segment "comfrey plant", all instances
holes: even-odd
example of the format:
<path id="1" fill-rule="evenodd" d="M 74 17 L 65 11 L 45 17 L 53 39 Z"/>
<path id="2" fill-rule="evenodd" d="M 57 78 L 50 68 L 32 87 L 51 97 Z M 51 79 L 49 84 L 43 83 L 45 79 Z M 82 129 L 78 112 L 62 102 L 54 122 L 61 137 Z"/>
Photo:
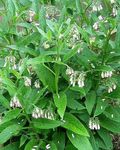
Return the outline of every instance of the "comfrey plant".
<path id="1" fill-rule="evenodd" d="M 0 2 L 0 150 L 48 150 L 110 150 L 117 149 L 113 142 L 116 136 L 120 134 L 120 60 L 120 0 L 87 0 L 83 1 L 79 0 L 43 0 L 39 1 L 35 0 L 19 0 L 7 0 Z"/>

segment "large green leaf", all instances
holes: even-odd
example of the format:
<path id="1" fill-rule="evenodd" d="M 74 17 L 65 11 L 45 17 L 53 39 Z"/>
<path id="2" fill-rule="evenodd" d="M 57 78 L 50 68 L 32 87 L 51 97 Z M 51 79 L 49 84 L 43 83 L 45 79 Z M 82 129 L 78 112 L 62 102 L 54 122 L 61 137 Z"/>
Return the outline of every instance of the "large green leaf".
<path id="1" fill-rule="evenodd" d="M 18 150 L 19 142 L 13 142 L 5 146 L 1 147 L 0 146 L 0 150 Z"/>
<path id="2" fill-rule="evenodd" d="M 71 100 L 70 98 L 67 102 L 67 107 L 71 108 L 72 109 L 78 110 L 82 110 L 86 108 L 76 100 L 75 100 L 71 98 Z"/>
<path id="3" fill-rule="evenodd" d="M 104 102 L 101 98 L 98 98 L 97 101 L 96 110 L 95 108 L 94 116 L 97 116 L 104 112 L 104 111 L 108 104 L 105 100 Z"/>
<path id="4" fill-rule="evenodd" d="M 14 125 L 11 125 L 4 129 L 0 134 L 0 144 L 2 144 L 6 142 L 8 140 L 15 135 L 17 135 L 21 129 L 21 126 L 16 124 L 12 124 Z"/>
<path id="5" fill-rule="evenodd" d="M 35 128 L 44 129 L 50 129 L 55 128 L 63 124 L 63 123 L 59 121 L 46 119 L 42 118 L 38 119 L 33 119 L 33 121 L 32 121 Z"/>
<path id="6" fill-rule="evenodd" d="M 109 132 L 104 129 L 100 129 L 98 132 L 99 135 L 108 149 L 113 149 L 112 138 L 112 137 L 109 133 Z"/>
<path id="7" fill-rule="evenodd" d="M 96 93 L 93 91 L 92 91 L 86 95 L 86 101 L 85 102 L 86 108 L 89 114 L 91 114 L 95 103 L 96 101 Z"/>
<path id="8" fill-rule="evenodd" d="M 7 112 L 6 113 L 4 117 L 3 118 L 1 123 L 4 123 L 16 118 L 17 118 L 21 111 L 21 110 L 17 108 L 12 110 L 11 110 Z"/>
<path id="9" fill-rule="evenodd" d="M 53 140 L 57 147 L 57 150 L 64 150 L 65 148 L 65 133 L 61 131 L 60 132 L 56 132 L 53 136 Z"/>
<path id="10" fill-rule="evenodd" d="M 34 148 L 32 147 L 36 145 L 36 139 L 33 139 L 31 140 L 26 144 L 25 149 L 26 150 L 32 150 Z"/>
<path id="11" fill-rule="evenodd" d="M 100 125 L 104 128 L 114 133 L 120 133 L 120 122 L 116 122 L 112 120 L 109 119 L 103 115 L 102 114 L 99 118 L 100 120 Z"/>
<path id="12" fill-rule="evenodd" d="M 63 118 L 65 111 L 67 103 L 67 98 L 65 94 L 65 93 L 62 92 L 58 95 L 54 94 L 54 100 L 55 104 L 58 109 L 58 111 L 57 109 L 58 113 L 62 119 L 63 119 Z"/>
<path id="13" fill-rule="evenodd" d="M 76 133 L 84 136 L 89 136 L 88 132 L 87 131 L 83 124 L 73 115 L 68 113 L 65 113 L 64 120 L 65 121 L 63 125 L 61 126 Z"/>
<path id="14" fill-rule="evenodd" d="M 40 65 L 35 65 L 35 67 L 34 68 L 39 78 L 42 82 L 44 86 L 48 86 L 48 89 L 53 92 L 55 91 L 55 77 L 53 73 L 50 69 L 51 68 L 49 68 L 43 64 L 38 64 Z"/>
<path id="15" fill-rule="evenodd" d="M 120 122 L 120 107 L 118 106 L 110 106 L 106 108 L 104 112 L 104 115 L 110 119 L 117 122 Z"/>
<path id="16" fill-rule="evenodd" d="M 1 105 L 5 106 L 4 107 L 9 109 L 10 108 L 9 103 L 9 102 L 1 93 L 0 95 L 0 101 Z"/>
<path id="17" fill-rule="evenodd" d="M 74 133 L 70 131 L 67 131 L 67 135 L 72 144 L 79 150 L 93 150 L 92 145 L 91 147 L 91 143 L 90 143 L 88 138 Z"/>

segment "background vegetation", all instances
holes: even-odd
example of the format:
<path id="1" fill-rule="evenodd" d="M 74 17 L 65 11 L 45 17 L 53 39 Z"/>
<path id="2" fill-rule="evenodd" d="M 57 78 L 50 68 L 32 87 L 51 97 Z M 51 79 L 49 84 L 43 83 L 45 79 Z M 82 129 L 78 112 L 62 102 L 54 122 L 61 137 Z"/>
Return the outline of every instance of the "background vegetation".
<path id="1" fill-rule="evenodd" d="M 114 134 L 120 134 L 120 89 L 120 9 L 119 11 L 120 2 L 116 0 L 44 0 L 1 0 L 0 3 L 0 138 L 1 150 L 43 150 L 47 149 L 56 150 L 107 150 L 120 149 L 113 147 L 112 138 Z"/>

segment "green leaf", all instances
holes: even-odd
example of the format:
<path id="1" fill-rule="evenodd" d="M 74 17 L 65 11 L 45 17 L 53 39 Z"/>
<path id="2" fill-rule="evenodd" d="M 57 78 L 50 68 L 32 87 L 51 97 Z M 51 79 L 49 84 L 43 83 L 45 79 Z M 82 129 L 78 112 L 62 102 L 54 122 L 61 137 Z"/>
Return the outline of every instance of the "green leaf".
<path id="1" fill-rule="evenodd" d="M 85 90 L 84 89 L 77 86 L 73 86 L 75 87 L 70 87 L 71 90 L 79 92 L 84 95 L 86 95 Z"/>
<path id="2" fill-rule="evenodd" d="M 32 121 L 35 128 L 44 129 L 50 129 L 55 128 L 63 124 L 63 123 L 59 121 L 46 119 L 42 118 L 38 119 L 33 119 L 33 121 Z"/>
<path id="3" fill-rule="evenodd" d="M 97 101 L 96 110 L 95 108 L 94 116 L 97 116 L 104 112 L 104 111 L 108 104 L 105 100 L 104 102 L 101 98 L 98 98 Z"/>
<path id="4" fill-rule="evenodd" d="M 57 150 L 64 150 L 65 148 L 65 133 L 61 131 L 60 132 L 56 132 L 53 136 L 53 140 L 57 147 Z"/>
<path id="5" fill-rule="evenodd" d="M 17 135 L 21 129 L 21 126 L 19 125 L 13 124 L 15 125 L 11 125 L 4 129 L 0 134 L 0 144 L 2 144 L 6 142 L 8 141 L 6 140 L 8 140 L 15 135 Z"/>
<path id="6" fill-rule="evenodd" d="M 115 122 L 115 121 L 109 119 L 103 115 L 102 114 L 99 118 L 100 122 L 100 125 L 104 128 L 114 133 L 120 133 L 120 123 L 119 122 Z"/>
<path id="7" fill-rule="evenodd" d="M 54 102 L 57 108 L 58 108 L 57 111 L 61 118 L 63 119 L 64 114 L 66 109 L 67 102 L 67 98 L 65 94 L 65 93 L 62 92 L 58 95 L 54 94 L 53 96 L 54 98 Z"/>
<path id="8" fill-rule="evenodd" d="M 3 107 L 4 105 L 4 107 L 9 109 L 10 107 L 9 102 L 4 96 L 0 94 L 0 102 Z"/>
<path id="9" fill-rule="evenodd" d="M 50 142 L 50 150 L 58 150 L 56 144 L 54 142 Z"/>
<path id="10" fill-rule="evenodd" d="M 35 67 L 34 68 L 39 78 L 42 82 L 44 86 L 48 86 L 48 89 L 53 92 L 55 91 L 55 77 L 53 73 L 50 68 L 49 68 L 46 66 L 42 64 L 38 64 L 40 65 L 35 65 Z"/>
<path id="11" fill-rule="evenodd" d="M 67 131 L 67 135 L 72 144 L 79 150 L 93 150 L 93 149 L 90 142 L 89 142 L 88 138 L 74 133 L 70 131 Z"/>
<path id="12" fill-rule="evenodd" d="M 18 150 L 19 142 L 13 142 L 5 146 L 1 147 L 0 146 L 0 150 Z"/>
<path id="13" fill-rule="evenodd" d="M 46 29 L 46 15 L 45 8 L 46 7 L 42 6 L 40 11 L 39 12 L 39 21 L 41 29 L 45 31 Z"/>
<path id="14" fill-rule="evenodd" d="M 86 129 L 82 123 L 74 116 L 72 114 L 66 113 L 65 112 L 64 121 L 65 121 L 63 125 L 61 126 L 76 133 L 84 136 L 89 136 L 89 135 Z"/>
<path id="15" fill-rule="evenodd" d="M 23 146 L 28 138 L 26 137 L 28 136 L 22 135 L 20 138 L 20 146 L 19 147 Z"/>
<path id="16" fill-rule="evenodd" d="M 108 131 L 107 131 L 104 129 L 99 129 L 101 130 L 97 131 L 99 135 L 103 141 L 107 148 L 108 149 L 113 149 L 112 138 Z"/>
<path id="17" fill-rule="evenodd" d="M 81 2 L 78 0 L 76 0 L 76 9 L 79 14 L 83 13 L 82 12 Z"/>
<path id="18" fill-rule="evenodd" d="M 96 93 L 93 91 L 92 91 L 86 95 L 86 101 L 85 102 L 86 108 L 89 114 L 91 114 L 95 103 L 96 101 Z"/>
<path id="19" fill-rule="evenodd" d="M 79 46 L 78 44 L 76 47 L 71 50 L 67 50 L 69 51 L 65 54 L 63 59 L 64 61 L 65 62 L 75 55 L 77 53 Z"/>
<path id="20" fill-rule="evenodd" d="M 36 140 L 34 139 L 33 139 L 29 141 L 26 145 L 24 150 L 32 150 L 34 148 L 32 147 L 36 145 Z"/>
<path id="21" fill-rule="evenodd" d="M 69 107 L 69 108 L 77 110 L 82 110 L 86 108 L 76 100 L 72 99 L 69 99 L 67 102 L 67 107 Z"/>
<path id="22" fill-rule="evenodd" d="M 118 106 L 110 106 L 106 108 L 104 112 L 104 115 L 110 119 L 116 121 L 116 122 L 120 122 L 120 107 Z"/>
<path id="23" fill-rule="evenodd" d="M 53 59 L 49 56 L 41 55 L 35 58 L 29 59 L 27 63 L 28 65 L 32 64 L 30 65 L 36 65 L 47 62 L 51 62 L 52 60 Z"/>
<path id="24" fill-rule="evenodd" d="M 13 119 L 16 119 L 20 113 L 21 111 L 21 110 L 17 108 L 6 112 L 5 116 L 3 118 L 1 123 L 4 123 L 9 121 Z"/>

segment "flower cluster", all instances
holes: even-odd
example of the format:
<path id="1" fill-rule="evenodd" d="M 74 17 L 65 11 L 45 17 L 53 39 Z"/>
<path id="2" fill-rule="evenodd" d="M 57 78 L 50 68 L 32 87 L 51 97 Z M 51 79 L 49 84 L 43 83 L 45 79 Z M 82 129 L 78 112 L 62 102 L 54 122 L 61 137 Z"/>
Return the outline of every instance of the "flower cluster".
<path id="1" fill-rule="evenodd" d="M 110 0 L 111 4 L 114 4 L 115 2 L 115 0 Z"/>
<path id="2" fill-rule="evenodd" d="M 9 69 L 13 69 L 13 70 L 17 69 L 16 60 L 17 59 L 13 56 L 6 56 L 5 59 L 4 67 L 7 67 L 8 65 Z"/>
<path id="3" fill-rule="evenodd" d="M 113 17 L 116 17 L 118 13 L 117 9 L 115 8 L 117 7 L 113 7 L 112 12 Z"/>
<path id="4" fill-rule="evenodd" d="M 33 150 L 37 150 L 38 148 L 37 144 L 36 146 L 35 144 L 32 149 Z"/>
<path id="5" fill-rule="evenodd" d="M 25 86 L 28 86 L 26 87 L 31 86 L 31 78 L 27 77 L 24 77 L 24 82 Z"/>
<path id="6" fill-rule="evenodd" d="M 102 72 L 101 75 L 102 78 L 105 78 L 112 77 L 113 72 L 111 71 L 105 71 L 107 72 Z"/>
<path id="7" fill-rule="evenodd" d="M 15 108 L 22 108 L 22 105 L 21 105 L 19 100 L 17 96 L 16 95 L 11 99 L 10 103 L 10 107 Z"/>
<path id="8" fill-rule="evenodd" d="M 33 22 L 33 18 L 35 14 L 35 12 L 31 10 L 29 10 L 29 22 Z"/>
<path id="9" fill-rule="evenodd" d="M 46 150 L 50 149 L 51 148 L 50 144 L 47 144 L 46 146 Z"/>
<path id="10" fill-rule="evenodd" d="M 95 4 L 97 5 L 93 5 L 92 11 L 94 12 L 101 11 L 103 8 L 101 4 Z"/>
<path id="11" fill-rule="evenodd" d="M 36 109 L 35 107 L 32 113 L 32 117 L 37 119 L 38 118 L 46 118 L 52 120 L 54 120 L 54 115 L 51 111 L 43 109 L 45 110 L 43 110 L 40 108 L 36 107 Z"/>
<path id="12" fill-rule="evenodd" d="M 34 85 L 37 89 L 40 88 L 40 84 L 39 80 L 36 80 L 34 83 Z"/>
<path id="13" fill-rule="evenodd" d="M 76 25 L 73 25 L 73 26 L 70 31 L 69 35 L 69 39 L 67 41 L 69 47 L 73 47 L 79 40 L 80 42 L 80 34 L 78 29 Z"/>
<path id="14" fill-rule="evenodd" d="M 108 93 L 114 92 L 112 91 L 115 90 L 116 88 L 117 87 L 115 83 L 113 84 L 111 84 L 108 89 Z"/>
<path id="15" fill-rule="evenodd" d="M 68 75 L 69 76 L 70 84 L 73 86 L 77 85 L 75 84 L 77 83 L 79 87 L 84 87 L 85 83 L 84 85 L 85 75 L 85 73 L 83 72 L 74 71 L 72 68 L 68 67 L 66 71 L 66 75 Z"/>
<path id="16" fill-rule="evenodd" d="M 93 29 L 98 30 L 99 26 L 99 22 L 95 22 L 93 25 Z"/>
<path id="17" fill-rule="evenodd" d="M 99 121 L 97 117 L 93 117 L 89 119 L 89 128 L 92 130 L 99 130 L 100 128 L 100 126 Z"/>

